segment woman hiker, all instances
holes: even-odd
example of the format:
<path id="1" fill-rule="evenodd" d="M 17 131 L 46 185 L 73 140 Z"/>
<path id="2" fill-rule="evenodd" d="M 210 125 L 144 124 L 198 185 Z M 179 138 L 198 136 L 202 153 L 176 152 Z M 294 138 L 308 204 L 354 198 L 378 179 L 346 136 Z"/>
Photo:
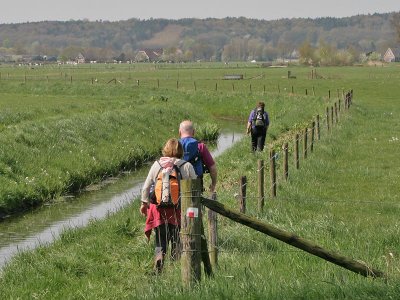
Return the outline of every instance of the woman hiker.
<path id="1" fill-rule="evenodd" d="M 180 205 L 170 205 L 164 206 L 159 204 L 151 203 L 150 194 L 151 188 L 155 186 L 160 173 L 164 173 L 171 174 L 177 167 L 180 173 L 181 179 L 196 179 L 197 176 L 192 165 L 181 159 L 183 155 L 183 149 L 181 144 L 177 139 L 173 138 L 167 141 L 162 151 L 162 157 L 152 165 L 144 184 L 142 191 L 140 211 L 143 216 L 147 216 L 145 224 L 145 234 L 149 240 L 153 229 L 155 233 L 155 272 L 159 273 L 162 269 L 164 262 L 164 258 L 167 252 L 169 242 L 171 245 L 171 258 L 174 260 L 180 257 L 180 240 L 179 236 L 181 223 L 181 214 Z"/>

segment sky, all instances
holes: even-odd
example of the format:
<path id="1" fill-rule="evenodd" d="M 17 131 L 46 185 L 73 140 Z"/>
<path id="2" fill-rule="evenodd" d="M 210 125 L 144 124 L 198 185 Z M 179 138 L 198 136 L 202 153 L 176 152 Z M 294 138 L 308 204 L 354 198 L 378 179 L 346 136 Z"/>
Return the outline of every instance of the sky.
<path id="1" fill-rule="evenodd" d="M 80 20 L 86 19 L 92 21 L 98 20 L 109 21 L 126 20 L 132 18 L 142 19 L 159 18 L 171 19 L 194 18 L 211 18 L 242 17 L 269 20 L 289 18 L 347 17 L 362 14 L 400 12 L 400 0 L 362 0 L 358 1 L 350 0 L 288 0 L 284 1 L 274 0 L 199 0 L 195 1 L 185 0 L 96 0 L 16 0 L 9 1 L 4 0 L 0 6 L 0 24 L 9 23 L 20 23 L 40 21 L 57 21 Z"/>

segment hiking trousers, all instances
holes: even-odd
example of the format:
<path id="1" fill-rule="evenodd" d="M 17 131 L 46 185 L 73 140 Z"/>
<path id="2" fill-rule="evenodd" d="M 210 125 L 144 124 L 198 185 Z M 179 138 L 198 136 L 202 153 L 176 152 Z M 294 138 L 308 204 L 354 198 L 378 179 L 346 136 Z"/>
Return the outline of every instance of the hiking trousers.
<path id="1" fill-rule="evenodd" d="M 167 253 L 168 248 L 168 244 L 171 243 L 171 259 L 175 259 L 179 258 L 180 250 L 180 235 L 179 237 L 180 230 L 180 226 L 166 223 L 154 228 L 155 232 L 155 256 L 159 258 L 161 253 L 163 258 Z"/>
<path id="2" fill-rule="evenodd" d="M 260 128 L 254 127 L 253 129 L 252 127 L 251 134 L 252 150 L 253 152 L 258 151 L 263 151 L 265 143 L 266 136 L 267 130 L 264 128 Z"/>

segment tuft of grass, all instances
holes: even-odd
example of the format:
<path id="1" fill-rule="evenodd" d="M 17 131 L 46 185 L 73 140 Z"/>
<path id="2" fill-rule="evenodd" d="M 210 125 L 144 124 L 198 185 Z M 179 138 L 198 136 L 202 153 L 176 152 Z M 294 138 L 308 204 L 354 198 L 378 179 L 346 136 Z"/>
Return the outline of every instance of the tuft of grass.
<path id="1" fill-rule="evenodd" d="M 220 134 L 220 129 L 218 125 L 214 123 L 212 123 L 206 122 L 206 123 L 199 125 L 196 126 L 196 137 L 197 139 L 202 141 L 214 143 L 217 141 Z"/>

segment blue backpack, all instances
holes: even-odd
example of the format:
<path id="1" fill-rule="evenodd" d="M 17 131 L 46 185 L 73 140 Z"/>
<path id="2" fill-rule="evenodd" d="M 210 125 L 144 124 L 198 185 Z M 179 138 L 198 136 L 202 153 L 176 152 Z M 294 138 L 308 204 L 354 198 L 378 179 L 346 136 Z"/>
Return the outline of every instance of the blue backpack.
<path id="1" fill-rule="evenodd" d="M 183 156 L 183 160 L 189 162 L 193 165 L 195 172 L 198 177 L 202 177 L 204 172 L 203 169 L 203 164 L 200 153 L 198 149 L 198 141 L 195 139 L 191 137 L 188 137 L 180 139 L 181 145 L 182 143 L 184 153 Z"/>

